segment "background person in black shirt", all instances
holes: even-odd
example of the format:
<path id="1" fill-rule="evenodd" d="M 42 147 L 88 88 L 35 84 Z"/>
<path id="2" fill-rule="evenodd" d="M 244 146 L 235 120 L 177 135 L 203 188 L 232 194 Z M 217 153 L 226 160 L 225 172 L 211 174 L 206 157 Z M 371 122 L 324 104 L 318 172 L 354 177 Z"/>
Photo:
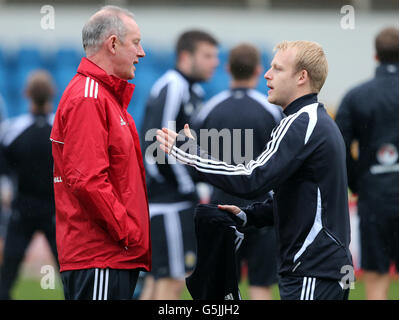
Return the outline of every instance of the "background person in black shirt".
<path id="1" fill-rule="evenodd" d="M 55 259 L 58 261 L 55 239 L 55 213 L 52 176 L 53 164 L 51 150 L 51 144 L 49 140 L 53 119 L 52 112 L 52 99 L 54 95 L 53 81 L 47 72 L 39 70 L 32 73 L 27 81 L 26 94 L 30 101 L 30 112 L 5 122 L 2 127 L 1 146 L 8 172 L 15 183 L 16 192 L 12 205 L 12 212 L 9 219 L 6 233 L 3 262 L 0 275 L 0 299 L 10 299 L 10 291 L 15 280 L 26 250 L 35 232 L 40 231 L 44 233 L 49 243 Z"/>
<path id="2" fill-rule="evenodd" d="M 155 128 L 172 125 L 178 130 L 182 130 L 185 123 L 190 123 L 192 116 L 202 105 L 205 93 L 199 83 L 210 79 L 218 64 L 218 43 L 209 33 L 199 30 L 188 30 L 180 35 L 176 44 L 176 65 L 174 69 L 169 70 L 155 82 L 152 88 L 146 106 L 141 135 L 146 175 L 151 223 L 152 261 L 151 275 L 146 279 L 141 299 L 179 299 L 184 286 L 184 279 L 186 274 L 194 269 L 196 259 L 195 236 L 193 215 L 195 205 L 199 202 L 195 183 L 187 167 L 175 161 L 164 158 L 165 162 L 162 166 L 153 161 L 158 156 L 157 151 L 151 152 L 149 147 L 155 140 Z M 151 276 L 155 279 L 155 284 L 151 285 Z"/>
<path id="3" fill-rule="evenodd" d="M 0 149 L 0 208 L 0 266 L 2 262 L 2 255 L 4 243 L 5 227 L 5 222 L 9 212 L 9 202 L 8 200 L 10 192 L 10 184 L 8 178 L 6 174 L 6 168 L 4 159 L 1 148 Z M 7 116 L 6 108 L 3 97 L 0 92 L 0 131 L 1 129 L 2 122 L 6 120 Z"/>
<path id="4" fill-rule="evenodd" d="M 379 63 L 374 78 L 353 88 L 345 95 L 337 112 L 336 121 L 343 135 L 347 149 L 347 162 L 349 186 L 352 192 L 358 195 L 358 213 L 360 220 L 359 228 L 360 234 L 360 266 L 364 271 L 364 277 L 367 299 L 387 299 L 388 291 L 390 282 L 389 271 L 391 263 L 396 263 L 396 272 L 399 267 L 399 110 L 399 28 L 388 27 L 382 30 L 375 39 L 376 58 Z M 351 152 L 351 145 L 354 141 L 358 141 L 358 159 Z"/>

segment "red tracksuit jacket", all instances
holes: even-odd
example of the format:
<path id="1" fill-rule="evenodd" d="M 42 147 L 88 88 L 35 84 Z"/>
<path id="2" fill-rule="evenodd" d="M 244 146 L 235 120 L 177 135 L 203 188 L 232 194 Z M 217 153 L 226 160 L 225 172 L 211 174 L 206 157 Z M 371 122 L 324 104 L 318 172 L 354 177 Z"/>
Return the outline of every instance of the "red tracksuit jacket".
<path id="1" fill-rule="evenodd" d="M 54 185 L 56 209 L 56 238 L 61 271 L 92 268 L 105 268 L 122 269 L 143 268 L 148 271 L 151 267 L 151 249 L 148 204 L 143 163 L 137 131 L 133 119 L 126 111 L 135 87 L 126 81 L 110 75 L 88 59 L 83 58 L 74 77 L 64 92 L 57 110 L 51 135 L 54 164 Z"/>

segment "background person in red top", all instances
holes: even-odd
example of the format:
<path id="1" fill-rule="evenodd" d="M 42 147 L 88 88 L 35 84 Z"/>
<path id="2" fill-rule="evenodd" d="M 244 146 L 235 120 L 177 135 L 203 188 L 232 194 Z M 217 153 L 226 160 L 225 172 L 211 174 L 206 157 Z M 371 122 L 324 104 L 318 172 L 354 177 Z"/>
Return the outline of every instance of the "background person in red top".
<path id="1" fill-rule="evenodd" d="M 132 299 L 139 271 L 151 269 L 151 251 L 148 206 L 144 170 L 138 135 L 133 119 L 126 111 L 135 87 L 126 81 L 135 77 L 135 65 L 145 54 L 140 42 L 141 37 L 139 28 L 130 12 L 115 6 L 106 6 L 92 16 L 82 29 L 82 39 L 87 58 L 82 58 L 76 74 L 63 93 L 55 118 L 51 136 L 54 165 L 54 186 L 56 209 L 56 235 L 61 274 L 66 299 Z"/>

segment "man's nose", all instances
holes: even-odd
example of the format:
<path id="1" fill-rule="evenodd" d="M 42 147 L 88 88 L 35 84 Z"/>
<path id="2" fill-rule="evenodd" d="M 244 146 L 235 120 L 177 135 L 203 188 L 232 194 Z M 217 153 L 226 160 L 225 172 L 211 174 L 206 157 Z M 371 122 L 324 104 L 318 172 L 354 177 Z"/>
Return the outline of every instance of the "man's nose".
<path id="1" fill-rule="evenodd" d="M 142 57 L 146 57 L 144 56 L 146 55 L 144 50 L 142 46 L 140 44 L 140 49 L 138 53 L 138 56 Z"/>

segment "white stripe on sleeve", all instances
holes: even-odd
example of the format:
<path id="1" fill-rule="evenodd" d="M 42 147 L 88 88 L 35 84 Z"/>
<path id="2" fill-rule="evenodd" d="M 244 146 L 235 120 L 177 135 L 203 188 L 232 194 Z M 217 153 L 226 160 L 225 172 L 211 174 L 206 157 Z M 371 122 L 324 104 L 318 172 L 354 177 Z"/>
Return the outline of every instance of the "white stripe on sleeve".
<path id="1" fill-rule="evenodd" d="M 86 80 L 85 88 L 84 97 L 88 97 L 88 91 L 90 79 L 91 78 L 87 77 Z"/>
<path id="2" fill-rule="evenodd" d="M 94 82 L 93 78 L 92 80 L 91 78 L 90 89 L 89 97 L 93 97 Z"/>
<path id="3" fill-rule="evenodd" d="M 273 130 L 271 139 L 268 143 L 265 150 L 256 160 L 252 160 L 245 166 L 242 164 L 235 165 L 230 165 L 225 162 L 202 158 L 196 155 L 192 155 L 185 152 L 174 146 L 173 146 L 171 154 L 181 161 L 181 162 L 195 166 L 199 171 L 217 174 L 232 175 L 251 175 L 254 169 L 267 163 L 270 158 L 276 153 L 282 140 L 283 139 L 292 123 L 304 112 L 308 113 L 311 118 L 318 112 L 313 112 L 312 108 L 317 110 L 318 103 L 315 103 L 301 109 L 301 111 L 283 119 L 277 127 Z M 312 133 L 318 119 L 309 122 L 305 137 L 306 137 L 305 144 Z"/>
<path id="4" fill-rule="evenodd" d="M 97 98 L 98 94 L 98 83 L 97 82 L 95 83 L 95 87 L 94 98 L 98 99 Z"/>

